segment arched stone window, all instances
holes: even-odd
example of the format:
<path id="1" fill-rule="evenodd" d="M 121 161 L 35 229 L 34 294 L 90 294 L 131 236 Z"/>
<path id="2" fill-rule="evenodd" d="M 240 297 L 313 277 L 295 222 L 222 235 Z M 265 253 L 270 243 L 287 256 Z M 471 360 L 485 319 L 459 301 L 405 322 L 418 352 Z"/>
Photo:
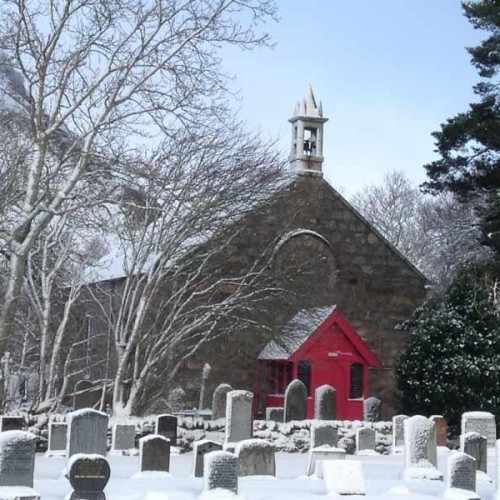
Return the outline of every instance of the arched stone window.
<path id="1" fill-rule="evenodd" d="M 350 375 L 350 384 L 349 399 L 358 399 L 363 397 L 364 383 L 364 369 L 363 365 L 358 363 L 351 364 Z"/>

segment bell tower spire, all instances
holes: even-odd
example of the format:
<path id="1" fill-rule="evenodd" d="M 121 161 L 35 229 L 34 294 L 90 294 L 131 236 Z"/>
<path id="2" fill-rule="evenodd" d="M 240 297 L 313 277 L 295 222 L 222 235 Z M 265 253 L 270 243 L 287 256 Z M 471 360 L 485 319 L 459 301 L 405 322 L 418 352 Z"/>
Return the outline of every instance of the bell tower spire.
<path id="1" fill-rule="evenodd" d="M 290 158 L 290 162 L 294 171 L 300 174 L 322 175 L 323 151 L 323 125 L 329 119 L 323 117 L 322 103 L 317 104 L 311 85 L 309 85 L 308 91 L 306 97 L 295 105 L 294 116 L 288 120 L 292 125 L 292 148 Z"/>

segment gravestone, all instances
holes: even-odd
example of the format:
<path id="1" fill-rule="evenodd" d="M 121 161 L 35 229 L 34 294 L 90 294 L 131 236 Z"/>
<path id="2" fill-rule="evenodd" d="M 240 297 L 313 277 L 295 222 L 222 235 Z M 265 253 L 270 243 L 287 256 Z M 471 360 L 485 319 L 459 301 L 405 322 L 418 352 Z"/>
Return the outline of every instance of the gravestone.
<path id="1" fill-rule="evenodd" d="M 241 390 L 233 391 L 227 393 L 226 415 L 225 430 L 225 443 L 235 443 L 243 440 L 252 438 L 253 428 L 253 420 L 252 411 L 253 393 L 248 391 Z"/>
<path id="2" fill-rule="evenodd" d="M 0 433 L 0 487 L 33 487 L 33 480 L 35 459 L 36 437 L 31 433 L 20 431 L 5 431 Z"/>
<path id="3" fill-rule="evenodd" d="M 226 414 L 227 393 L 233 391 L 233 388 L 228 384 L 219 384 L 214 391 L 212 397 L 212 420 L 220 419 L 221 418 L 225 418 Z"/>
<path id="4" fill-rule="evenodd" d="M 193 443 L 194 461 L 194 477 L 203 477 L 204 457 L 207 453 L 214 451 L 218 451 L 222 450 L 222 444 L 218 443 L 214 441 L 206 440 L 201 440 Z"/>
<path id="5" fill-rule="evenodd" d="M 324 446 L 336 447 L 338 442 L 338 431 L 336 426 L 332 423 L 328 423 L 323 422 L 319 423 L 312 423 L 310 430 L 310 438 L 311 436 L 310 448 L 314 448 Z"/>
<path id="6" fill-rule="evenodd" d="M 460 451 L 474 458 L 476 462 L 476 470 L 486 473 L 487 469 L 487 439 L 476 432 L 469 432 L 460 436 Z"/>
<path id="7" fill-rule="evenodd" d="M 66 451 L 67 441 L 67 424 L 62 422 L 49 422 L 49 433 L 48 446 L 46 456 L 59 456 L 64 455 Z"/>
<path id="8" fill-rule="evenodd" d="M 170 443 L 168 439 L 163 436 L 153 434 L 144 437 L 139 440 L 140 456 L 140 472 L 158 471 L 165 472 L 169 472 L 170 458 Z"/>
<path id="9" fill-rule="evenodd" d="M 334 448 L 326 446 L 320 446 L 322 447 L 313 448 L 309 450 L 307 470 L 307 475 L 310 476 L 314 475 L 320 479 L 323 477 L 323 471 L 322 467 L 324 462 L 329 461 L 336 461 L 345 460 L 346 451 L 341 448 Z"/>
<path id="10" fill-rule="evenodd" d="M 363 401 L 363 415 L 364 421 L 372 422 L 376 422 L 380 420 L 381 400 L 375 397 L 369 397 Z"/>
<path id="11" fill-rule="evenodd" d="M 270 407 L 266 408 L 266 421 L 268 421 L 283 422 L 284 418 L 284 408 L 276 407 Z"/>
<path id="12" fill-rule="evenodd" d="M 393 427 L 392 442 L 392 453 L 398 453 L 402 451 L 404 444 L 404 421 L 409 417 L 406 415 L 395 415 L 392 420 Z"/>
<path id="13" fill-rule="evenodd" d="M 95 385 L 89 380 L 84 379 L 77 382 L 74 387 L 73 406 L 73 410 L 78 410 L 88 408 L 93 408 L 100 399 L 100 395 L 98 391 L 90 391 Z"/>
<path id="14" fill-rule="evenodd" d="M 328 493 L 336 495 L 365 495 L 365 486 L 362 468 L 362 462 L 357 460 L 339 461 L 340 462 L 328 461 L 322 463 L 322 472 L 324 483 Z"/>
<path id="15" fill-rule="evenodd" d="M 315 390 L 314 418 L 320 420 L 336 420 L 336 415 L 337 397 L 336 390 L 331 386 L 326 384 L 319 387 Z"/>
<path id="16" fill-rule="evenodd" d="M 403 475 L 405 479 L 418 479 L 441 480 L 442 475 L 437 468 L 437 453 L 436 432 L 435 423 L 422 415 L 417 415 L 404 420 L 404 441 L 405 467 Z"/>
<path id="17" fill-rule="evenodd" d="M 66 454 L 68 458 L 78 453 L 91 454 L 106 455 L 107 447 L 107 439 L 108 417 L 105 413 L 90 409 L 81 409 L 68 414 L 68 426 Z"/>
<path id="18" fill-rule="evenodd" d="M 307 401 L 308 395 L 306 386 L 300 380 L 296 379 L 288 384 L 285 393 L 284 416 L 284 421 L 287 422 L 294 420 L 305 420 L 307 417 Z"/>
<path id="19" fill-rule="evenodd" d="M 24 418 L 20 416 L 0 416 L 0 432 L 8 431 L 23 430 L 24 422 Z"/>
<path id="20" fill-rule="evenodd" d="M 167 414 L 162 415 L 158 415 L 156 419 L 156 434 L 163 436 L 170 440 L 170 446 L 177 446 L 177 417 L 173 415 Z"/>
<path id="21" fill-rule="evenodd" d="M 496 486 L 494 496 L 493 494 L 492 499 L 496 500 L 500 500 L 500 440 L 496 441 L 495 449 L 496 455 L 495 453 L 496 458 L 495 463 L 495 484 Z"/>
<path id="22" fill-rule="evenodd" d="M 496 439 L 496 429 L 495 416 L 488 412 L 466 412 L 462 414 L 461 425 L 461 434 L 463 435 L 469 432 L 476 432 L 485 437 L 486 437 L 488 446 L 494 446 Z"/>
<path id="23" fill-rule="evenodd" d="M 222 489 L 230 491 L 237 494 L 238 488 L 237 457 L 232 453 L 225 451 L 214 451 L 204 455 L 204 489 L 208 491 L 216 489 Z"/>
<path id="24" fill-rule="evenodd" d="M 117 424 L 119 423 L 113 425 L 112 434 L 112 443 L 111 450 L 115 452 L 125 452 L 131 450 L 135 448 L 135 425 L 131 424 Z"/>
<path id="25" fill-rule="evenodd" d="M 169 391 L 167 398 L 167 402 L 171 412 L 178 413 L 182 412 L 185 408 L 185 404 L 186 394 L 182 388 L 178 387 Z"/>
<path id="26" fill-rule="evenodd" d="M 275 449 L 273 445 L 267 441 L 262 439 L 248 439 L 237 443 L 235 450 L 235 454 L 238 459 L 238 476 L 252 476 L 256 475 L 261 476 L 275 476 L 276 471 L 275 460 Z"/>
<path id="27" fill-rule="evenodd" d="M 476 487 L 476 464 L 474 458 L 462 452 L 452 451 L 448 457 L 446 471 L 446 488 L 443 498 L 448 499 L 458 498 L 471 499 L 479 499 L 480 497 L 475 493 Z"/>
<path id="28" fill-rule="evenodd" d="M 357 453 L 369 452 L 374 453 L 375 451 L 376 437 L 376 433 L 373 429 L 369 428 L 360 428 L 356 430 L 356 447 Z"/>
<path id="29" fill-rule="evenodd" d="M 103 456 L 79 454 L 74 456 L 69 460 L 67 477 L 73 489 L 70 500 L 105 500 L 104 490 L 110 478 L 110 467 L 108 462 Z"/>
<path id="30" fill-rule="evenodd" d="M 447 445 L 447 432 L 448 428 L 446 419 L 440 415 L 434 415 L 430 417 L 430 420 L 434 421 L 436 426 L 437 446 L 441 446 L 446 447 Z"/>

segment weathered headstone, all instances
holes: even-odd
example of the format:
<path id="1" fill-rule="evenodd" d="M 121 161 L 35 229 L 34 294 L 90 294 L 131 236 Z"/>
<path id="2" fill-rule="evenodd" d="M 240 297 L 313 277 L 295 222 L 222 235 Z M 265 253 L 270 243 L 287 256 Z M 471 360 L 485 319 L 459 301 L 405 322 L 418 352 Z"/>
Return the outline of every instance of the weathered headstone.
<path id="1" fill-rule="evenodd" d="M 330 461 L 323 462 L 322 467 L 322 473 L 325 486 L 328 492 L 337 495 L 365 495 L 365 486 L 362 468 L 362 462 L 354 460 L 336 462 Z"/>
<path id="2" fill-rule="evenodd" d="M 496 453 L 495 454 L 496 459 L 495 464 L 495 484 L 496 486 L 494 495 L 492 497 L 493 500 L 500 500 L 500 440 L 497 440 L 495 445 L 495 449 Z"/>
<path id="3" fill-rule="evenodd" d="M 23 430 L 24 422 L 24 418 L 20 416 L 0 416 L 0 431 L 2 432 L 6 431 Z"/>
<path id="4" fill-rule="evenodd" d="M 69 458 L 77 453 L 106 455 L 107 447 L 107 438 L 108 416 L 104 413 L 90 409 L 81 409 L 68 414 L 68 426 L 66 456 Z"/>
<path id="5" fill-rule="evenodd" d="M 488 412 L 483 412 L 477 411 L 475 412 L 466 412 L 462 414 L 461 425 L 461 434 L 463 435 L 469 432 L 476 432 L 485 437 L 486 437 L 488 446 L 494 446 L 496 439 L 496 429 L 495 416 Z"/>
<path id="6" fill-rule="evenodd" d="M 285 393 L 284 416 L 284 421 L 287 422 L 294 420 L 305 420 L 307 417 L 307 401 L 308 395 L 306 386 L 300 380 L 296 379 L 288 384 Z"/>
<path id="7" fill-rule="evenodd" d="M 392 453 L 397 453 L 402 452 L 404 444 L 404 421 L 409 417 L 406 415 L 395 415 L 392 420 L 393 427 L 392 442 Z"/>
<path id="8" fill-rule="evenodd" d="M 139 440 L 140 460 L 140 472 L 158 471 L 165 472 L 169 472 L 170 458 L 170 443 L 168 439 L 163 436 L 153 434 L 144 437 Z"/>
<path id="9" fill-rule="evenodd" d="M 487 439 L 476 432 L 469 432 L 460 436 L 460 450 L 464 453 L 475 459 L 476 463 L 476 470 L 486 473 L 487 471 Z"/>
<path id="10" fill-rule="evenodd" d="M 275 460 L 275 447 L 270 443 L 262 439 L 248 439 L 237 443 L 235 453 L 238 458 L 238 476 L 251 476 L 255 475 L 264 476 L 266 475 L 275 476 L 276 471 Z"/>
<path id="11" fill-rule="evenodd" d="M 185 408 L 185 403 L 186 393 L 182 388 L 178 387 L 173 389 L 168 393 L 167 402 L 171 412 L 182 412 Z"/>
<path id="12" fill-rule="evenodd" d="M 319 387 L 315 390 L 315 395 L 314 418 L 320 420 L 335 420 L 336 418 L 337 397 L 336 390 L 331 386 L 326 384 Z"/>
<path id="13" fill-rule="evenodd" d="M 110 478 L 110 466 L 106 459 L 102 456 L 94 455 L 79 454 L 74 456 L 69 460 L 67 476 L 73 489 L 70 500 L 105 500 L 104 490 Z"/>
<path id="14" fill-rule="evenodd" d="M 363 415 L 364 421 L 372 422 L 376 422 L 380 420 L 381 400 L 375 397 L 369 397 L 363 401 Z"/>
<path id="15" fill-rule="evenodd" d="M 228 384 L 219 384 L 214 391 L 212 397 L 212 421 L 221 418 L 225 418 L 226 412 L 227 393 L 233 391 L 233 388 Z"/>
<path id="16" fill-rule="evenodd" d="M 475 493 L 476 485 L 476 464 L 474 458 L 462 452 L 454 451 L 448 455 L 446 474 L 446 488 L 443 498 L 448 499 L 464 498 L 465 499 L 479 499 L 480 497 Z"/>
<path id="17" fill-rule="evenodd" d="M 345 450 L 341 448 L 334 448 L 326 446 L 320 446 L 322 447 L 313 448 L 309 450 L 307 470 L 307 475 L 310 476 L 314 475 L 321 479 L 323 476 L 322 466 L 325 461 L 334 461 L 345 460 Z"/>
<path id="18" fill-rule="evenodd" d="M 321 446 L 325 446 L 336 447 L 338 442 L 338 431 L 336 426 L 332 423 L 320 422 L 322 423 L 313 423 L 310 428 L 310 435 L 311 439 L 310 448 L 316 448 Z"/>
<path id="19" fill-rule="evenodd" d="M 442 475 L 437 468 L 437 453 L 436 432 L 435 423 L 422 415 L 417 415 L 404 420 L 404 444 L 405 462 L 404 479 L 419 479 L 442 480 Z"/>
<path id="20" fill-rule="evenodd" d="M 375 449 L 376 439 L 376 433 L 374 429 L 368 428 L 360 428 L 356 430 L 356 447 L 357 453 L 365 453 L 369 452 L 374 453 Z"/>
<path id="21" fill-rule="evenodd" d="M 49 422 L 49 433 L 48 446 L 46 456 L 59 456 L 64 455 L 66 451 L 67 441 L 67 424 L 62 422 Z"/>
<path id="22" fill-rule="evenodd" d="M 266 420 L 268 421 L 283 422 L 284 418 L 284 408 L 276 407 L 270 407 L 266 408 Z"/>
<path id="23" fill-rule="evenodd" d="M 177 417 L 173 415 L 167 414 L 163 415 L 158 415 L 156 419 L 156 434 L 161 435 L 165 437 L 170 440 L 170 446 L 177 446 Z"/>
<path id="24" fill-rule="evenodd" d="M 197 441 L 193 444 L 194 460 L 194 477 L 203 477 L 204 457 L 207 453 L 222 450 L 222 444 L 218 443 L 214 441 L 206 440 Z"/>
<path id="25" fill-rule="evenodd" d="M 100 398 L 100 394 L 96 391 L 90 391 L 95 385 L 89 380 L 84 379 L 76 382 L 74 389 L 73 404 L 73 409 L 78 410 L 88 408 L 93 408 L 97 402 Z"/>
<path id="26" fill-rule="evenodd" d="M 252 411 L 253 393 L 248 391 L 241 390 L 233 391 L 227 393 L 225 436 L 225 443 L 236 443 L 243 440 L 252 438 L 253 428 L 253 420 Z"/>
<path id="27" fill-rule="evenodd" d="M 31 433 L 20 431 L 5 431 L 0 433 L 0 486 L 5 487 L 9 486 L 16 487 L 25 487 L 32 488 L 34 471 L 35 457 L 36 437 Z"/>
<path id="28" fill-rule="evenodd" d="M 127 452 L 135 448 L 135 425 L 131 424 L 121 424 L 117 423 L 113 425 L 112 432 L 112 443 L 111 450 L 114 452 Z"/>
<path id="29" fill-rule="evenodd" d="M 441 446 L 446 447 L 447 445 L 447 434 L 448 428 L 446 419 L 440 415 L 434 415 L 430 417 L 430 420 L 434 421 L 436 426 L 437 446 Z"/>
<path id="30" fill-rule="evenodd" d="M 224 489 L 228 490 L 236 494 L 238 490 L 237 457 L 232 453 L 225 451 L 214 451 L 204 455 L 204 490 Z"/>

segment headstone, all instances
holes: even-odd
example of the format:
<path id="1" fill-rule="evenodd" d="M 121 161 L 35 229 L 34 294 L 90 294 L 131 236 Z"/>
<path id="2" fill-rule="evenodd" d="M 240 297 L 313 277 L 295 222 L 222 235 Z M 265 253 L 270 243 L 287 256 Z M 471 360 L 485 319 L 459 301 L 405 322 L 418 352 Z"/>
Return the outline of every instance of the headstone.
<path id="1" fill-rule="evenodd" d="M 262 439 L 248 439 L 237 443 L 235 453 L 238 459 L 238 476 L 267 476 L 275 476 L 276 471 L 275 460 L 275 449 L 273 445 L 267 441 Z"/>
<path id="2" fill-rule="evenodd" d="M 334 461 L 345 460 L 345 450 L 341 448 L 334 448 L 326 446 L 322 446 L 317 448 L 312 448 L 309 450 L 307 470 L 307 475 L 310 476 L 314 475 L 321 479 L 323 476 L 322 466 L 325 461 Z"/>
<path id="3" fill-rule="evenodd" d="M 487 439 L 476 432 L 469 432 L 460 436 L 460 451 L 474 458 L 476 462 L 476 470 L 486 473 L 487 469 Z"/>
<path id="4" fill-rule="evenodd" d="M 266 420 L 268 421 L 283 422 L 284 418 L 284 408 L 276 407 L 270 407 L 266 408 Z"/>
<path id="5" fill-rule="evenodd" d="M 368 428 L 360 428 L 356 430 L 356 449 L 358 453 L 364 453 L 369 452 L 374 453 L 375 449 L 376 439 L 376 433 L 374 429 Z"/>
<path id="6" fill-rule="evenodd" d="M 178 387 L 173 389 L 168 393 L 167 402 L 171 412 L 177 413 L 178 412 L 182 412 L 185 408 L 185 403 L 186 393 L 182 388 Z"/>
<path id="7" fill-rule="evenodd" d="M 307 417 L 307 401 L 308 395 L 306 386 L 300 380 L 296 379 L 289 383 L 286 389 L 285 394 L 284 421 L 287 422 L 294 420 L 305 420 Z"/>
<path id="8" fill-rule="evenodd" d="M 454 451 L 448 455 L 446 474 L 446 488 L 443 498 L 448 499 L 458 498 L 471 499 L 479 499 L 480 497 L 475 493 L 476 485 L 476 464 L 474 458 L 462 452 Z"/>
<path id="9" fill-rule="evenodd" d="M 156 419 L 156 434 L 161 435 L 165 437 L 170 440 L 170 446 L 177 446 L 177 417 L 173 415 L 167 414 L 163 415 L 158 415 Z"/>
<path id="10" fill-rule="evenodd" d="M 380 420 L 381 400 L 375 397 L 369 397 L 363 401 L 363 411 L 364 421 L 372 422 L 376 422 Z"/>
<path id="11" fill-rule="evenodd" d="M 322 466 L 324 483 L 328 493 L 338 495 L 365 495 L 365 486 L 362 468 L 362 462 L 356 460 L 340 461 L 339 462 L 329 461 L 323 462 Z"/>
<path id="12" fill-rule="evenodd" d="M 121 424 L 117 423 L 113 425 L 112 434 L 112 443 L 111 450 L 115 452 L 126 452 L 131 450 L 135 448 L 135 425 L 131 424 Z"/>
<path id="13" fill-rule="evenodd" d="M 106 455 L 107 447 L 107 439 L 108 417 L 105 413 L 90 409 L 81 409 L 68 414 L 68 426 L 66 456 L 69 458 L 77 453 Z"/>
<path id="14" fill-rule="evenodd" d="M 466 412 L 462 414 L 461 425 L 461 434 L 463 435 L 469 432 L 477 432 L 482 436 L 486 437 L 488 446 L 494 446 L 496 439 L 496 429 L 495 416 L 488 412 L 481 412 Z"/>
<path id="15" fill-rule="evenodd" d="M 105 495 L 103 491 L 109 481 L 110 475 L 110 467 L 105 457 L 94 455 L 79 454 L 73 456 L 69 461 L 67 475 L 73 490 L 70 500 L 105 500 Z"/>
<path id="16" fill-rule="evenodd" d="M 46 456 L 59 456 L 64 455 L 66 451 L 67 441 L 67 424 L 62 422 L 49 422 L 49 433 L 48 446 Z"/>
<path id="17" fill-rule="evenodd" d="M 336 415 L 337 397 L 336 390 L 331 386 L 326 384 L 319 387 L 315 390 L 315 395 L 314 418 L 320 420 L 336 420 Z"/>
<path id="18" fill-rule="evenodd" d="M 338 431 L 336 426 L 332 423 L 320 422 L 322 423 L 314 423 L 311 425 L 310 432 L 311 439 L 310 448 L 316 448 L 321 446 L 325 446 L 336 447 L 338 442 Z"/>
<path id="19" fill-rule="evenodd" d="M 435 423 L 421 415 L 417 415 L 404 420 L 404 444 L 405 462 L 404 479 L 418 479 L 441 480 L 443 475 L 437 470 L 437 453 L 436 432 Z"/>
<path id="20" fill-rule="evenodd" d="M 252 438 L 253 428 L 252 406 L 253 398 L 253 393 L 248 391 L 241 390 L 233 391 L 227 393 L 225 436 L 225 443 L 235 443 L 243 440 Z"/>
<path id="21" fill-rule="evenodd" d="M 207 453 L 214 451 L 218 451 L 222 450 L 222 444 L 218 443 L 214 441 L 206 440 L 197 441 L 193 444 L 194 460 L 194 477 L 203 477 L 204 457 Z"/>
<path id="22" fill-rule="evenodd" d="M 437 446 L 447 447 L 447 434 L 448 428 L 446 419 L 440 415 L 434 415 L 430 417 L 430 420 L 434 421 L 436 425 Z"/>
<path id="23" fill-rule="evenodd" d="M 225 418 L 226 414 L 227 393 L 233 391 L 233 388 L 228 384 L 221 384 L 213 391 L 212 402 L 212 421 L 221 418 Z"/>
<path id="24" fill-rule="evenodd" d="M 163 436 L 152 434 L 139 439 L 140 459 L 140 472 L 158 471 L 165 472 L 169 472 L 170 458 L 170 443 L 168 439 Z"/>
<path id="25" fill-rule="evenodd" d="M 404 444 L 404 421 L 409 417 L 406 415 L 395 415 L 392 420 L 393 427 L 392 444 L 392 452 L 397 453 L 402 452 Z"/>
<path id="26" fill-rule="evenodd" d="M 23 430 L 24 422 L 24 418 L 20 416 L 0 416 L 0 432 L 9 431 L 19 430 Z"/>
<path id="27" fill-rule="evenodd" d="M 500 500 L 500 440 L 496 441 L 495 449 L 496 453 L 495 454 L 496 459 L 495 464 L 495 483 L 496 487 L 495 492 L 493 497 L 492 495 L 492 499 L 496 500 Z"/>
<path id="28" fill-rule="evenodd" d="M 35 459 L 36 437 L 31 433 L 20 431 L 5 431 L 0 433 L 0 487 L 6 487 L 8 486 L 33 488 L 33 480 Z"/>
<path id="29" fill-rule="evenodd" d="M 100 396 L 97 396 L 98 392 L 90 391 L 95 385 L 89 380 L 84 379 L 77 382 L 74 387 L 73 408 L 74 410 L 78 410 L 88 408 L 93 408 L 94 406 L 100 398 Z"/>
<path id="30" fill-rule="evenodd" d="M 237 494 L 238 488 L 237 461 L 237 457 L 232 453 L 225 451 L 213 451 L 204 456 L 204 490 L 224 489 Z"/>

